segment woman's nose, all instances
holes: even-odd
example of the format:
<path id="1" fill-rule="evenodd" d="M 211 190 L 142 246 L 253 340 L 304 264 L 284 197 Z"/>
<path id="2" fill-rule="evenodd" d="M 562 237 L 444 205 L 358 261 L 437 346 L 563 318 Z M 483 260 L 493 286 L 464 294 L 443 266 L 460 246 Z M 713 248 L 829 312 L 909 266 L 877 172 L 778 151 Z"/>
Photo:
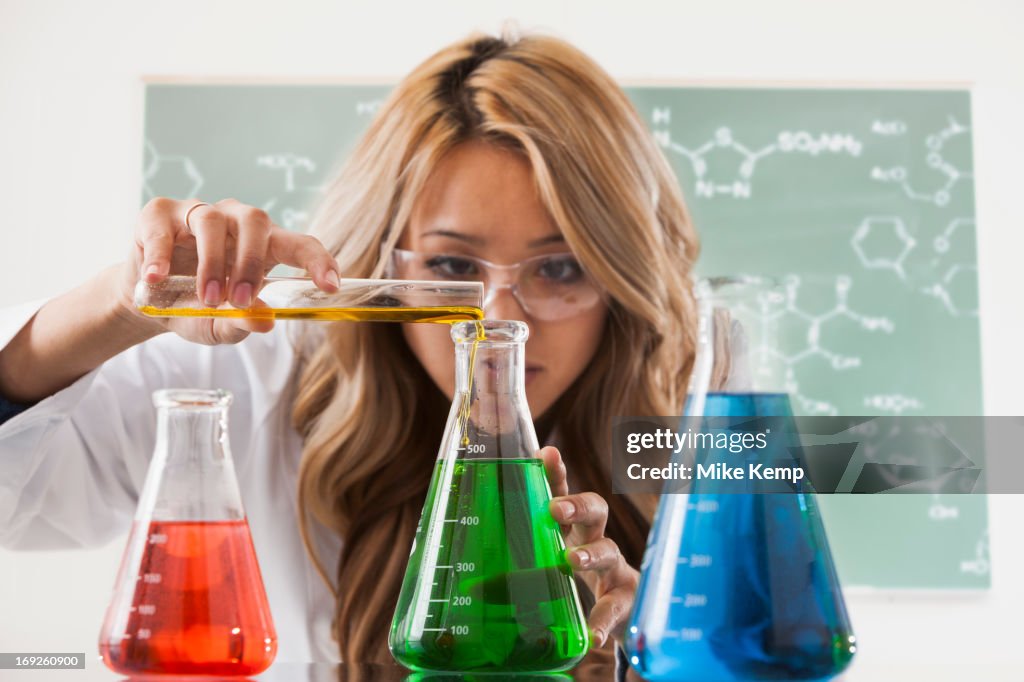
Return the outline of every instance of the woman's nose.
<path id="1" fill-rule="evenodd" d="M 485 297 L 484 306 L 484 313 L 486 318 L 500 320 L 512 320 L 527 321 L 527 316 L 510 285 L 495 287 L 488 287 Z"/>

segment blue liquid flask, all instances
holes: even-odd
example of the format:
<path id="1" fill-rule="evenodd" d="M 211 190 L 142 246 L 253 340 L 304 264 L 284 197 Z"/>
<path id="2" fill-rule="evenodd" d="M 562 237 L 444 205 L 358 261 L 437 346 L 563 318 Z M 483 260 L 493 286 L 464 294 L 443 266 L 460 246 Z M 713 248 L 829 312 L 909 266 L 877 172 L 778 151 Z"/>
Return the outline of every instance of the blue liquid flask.
<path id="1" fill-rule="evenodd" d="M 829 680 L 848 666 L 857 648 L 815 497 L 806 479 L 792 483 L 791 491 L 782 493 L 774 482 L 753 480 L 735 481 L 695 477 L 689 493 L 663 493 L 645 553 L 635 607 L 628 626 L 626 648 L 630 663 L 642 677 L 652 682 L 728 682 L 770 680 Z M 701 321 L 694 375 L 682 431 L 689 427 L 707 433 L 716 420 L 715 433 L 746 433 L 753 422 L 795 434 L 788 395 L 776 387 L 781 375 L 769 344 L 775 341 L 767 313 L 756 317 L 772 300 L 771 282 L 754 278 L 702 280 L 698 286 Z M 697 450 L 695 462 L 719 463 L 749 471 L 750 464 L 794 463 L 785 439 L 771 438 L 763 448 Z"/>

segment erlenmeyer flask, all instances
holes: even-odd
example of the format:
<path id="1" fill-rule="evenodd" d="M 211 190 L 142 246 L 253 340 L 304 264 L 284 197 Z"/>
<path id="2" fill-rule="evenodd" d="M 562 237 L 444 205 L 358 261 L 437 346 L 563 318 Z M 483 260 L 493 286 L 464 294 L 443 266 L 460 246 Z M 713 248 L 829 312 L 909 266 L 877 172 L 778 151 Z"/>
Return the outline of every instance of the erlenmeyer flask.
<path id="1" fill-rule="evenodd" d="M 455 323 L 451 332 L 456 345 L 456 392 L 405 575 L 390 634 L 389 649 L 398 661 L 411 669 L 460 672 L 548 672 L 568 669 L 585 656 L 589 643 L 589 635 L 561 533 L 548 508 L 551 495 L 541 459 L 536 458 L 538 443 L 525 395 L 524 348 L 529 328 L 519 321 L 487 321 Z"/>
<path id="2" fill-rule="evenodd" d="M 105 664 L 120 674 L 251 675 L 267 669 L 276 654 L 277 640 L 246 517 L 243 511 L 228 442 L 227 411 L 232 396 L 224 390 L 162 390 L 154 393 L 154 403 L 158 410 L 157 441 L 100 638 L 100 650 Z"/>
<path id="3" fill-rule="evenodd" d="M 781 492 L 777 481 L 731 481 L 695 476 L 688 494 L 673 491 L 674 482 L 667 484 L 648 540 L 636 602 L 627 632 L 627 650 L 631 665 L 648 681 L 723 682 L 769 680 L 828 680 L 847 666 L 857 649 L 814 494 L 806 480 L 795 482 L 791 492 Z M 789 400 L 785 392 L 775 325 L 783 295 L 770 279 L 739 277 L 702 280 L 696 285 L 700 312 L 697 355 L 684 421 L 679 430 L 703 433 L 728 431 L 729 439 L 759 422 L 747 418 L 769 418 L 784 433 L 795 434 Z M 737 450 L 697 448 L 694 461 L 708 463 L 729 461 L 749 472 L 749 464 L 794 463 L 787 438 L 766 438 L 767 447 Z"/>

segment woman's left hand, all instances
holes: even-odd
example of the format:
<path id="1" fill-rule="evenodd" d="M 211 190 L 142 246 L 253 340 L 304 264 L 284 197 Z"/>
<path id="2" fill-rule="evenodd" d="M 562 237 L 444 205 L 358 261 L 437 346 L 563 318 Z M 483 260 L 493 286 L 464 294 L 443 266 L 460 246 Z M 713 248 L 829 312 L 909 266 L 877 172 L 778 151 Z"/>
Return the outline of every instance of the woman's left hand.
<path id="1" fill-rule="evenodd" d="M 608 505 L 604 498 L 592 491 L 569 495 L 565 466 L 558 450 L 552 446 L 541 448 L 539 455 L 543 461 L 553 496 L 550 506 L 552 516 L 562 527 L 571 566 L 585 582 L 595 596 L 596 602 L 590 613 L 589 622 L 596 647 L 602 647 L 610 636 L 621 644 L 624 638 L 626 623 L 634 602 L 640 574 L 626 562 L 615 542 L 604 536 L 608 515 Z"/>

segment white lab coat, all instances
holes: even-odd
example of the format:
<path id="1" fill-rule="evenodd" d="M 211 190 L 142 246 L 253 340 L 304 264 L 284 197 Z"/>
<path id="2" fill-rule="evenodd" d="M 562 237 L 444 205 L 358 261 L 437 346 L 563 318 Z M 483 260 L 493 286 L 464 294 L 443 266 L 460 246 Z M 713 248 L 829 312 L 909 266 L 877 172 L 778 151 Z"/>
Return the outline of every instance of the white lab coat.
<path id="1" fill-rule="evenodd" d="M 290 424 L 290 385 L 296 356 L 291 341 L 297 323 L 278 323 L 270 334 L 253 334 L 240 344 L 210 347 L 192 344 L 173 334 L 164 334 L 125 351 L 67 387 L 0 425 L 0 545 L 16 550 L 99 546 L 126 532 L 130 527 L 155 442 L 156 415 L 150 394 L 159 388 L 226 388 L 235 395 L 229 414 L 229 436 L 238 480 L 279 639 L 278 661 L 338 661 L 338 650 L 329 630 L 335 601 L 308 558 L 299 534 L 296 510 L 297 471 L 303 443 Z M 0 348 L 6 346 L 42 303 L 38 302 L 0 311 Z M 314 538 L 323 561 L 333 567 L 342 546 L 338 537 L 320 528 Z"/>

